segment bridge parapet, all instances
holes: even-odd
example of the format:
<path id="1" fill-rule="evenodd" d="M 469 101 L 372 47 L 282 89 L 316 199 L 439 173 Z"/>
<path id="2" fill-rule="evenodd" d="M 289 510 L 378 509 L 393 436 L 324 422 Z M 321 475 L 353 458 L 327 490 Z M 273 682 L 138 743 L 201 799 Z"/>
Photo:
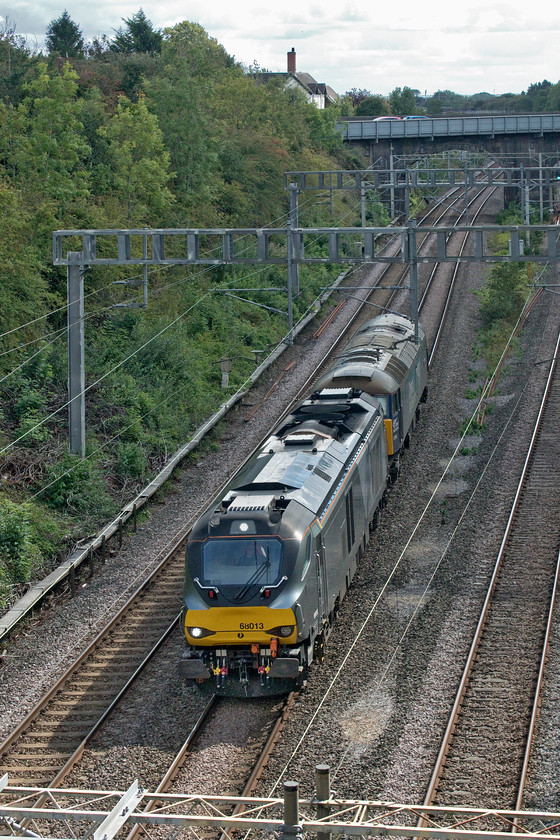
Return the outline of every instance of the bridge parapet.
<path id="1" fill-rule="evenodd" d="M 534 114 L 528 115 L 478 116 L 380 120 L 372 119 L 353 119 L 341 120 L 338 125 L 344 139 L 350 141 L 401 139 L 426 138 L 424 139 L 475 137 L 485 138 L 506 135 L 524 135 L 529 134 L 540 136 L 547 134 L 560 134 L 560 114 Z"/>

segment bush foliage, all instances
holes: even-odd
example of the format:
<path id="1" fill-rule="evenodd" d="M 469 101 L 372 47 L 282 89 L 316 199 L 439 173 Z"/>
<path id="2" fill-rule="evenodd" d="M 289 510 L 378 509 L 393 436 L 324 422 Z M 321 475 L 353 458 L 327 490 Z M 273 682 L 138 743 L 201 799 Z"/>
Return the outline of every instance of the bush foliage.
<path id="1" fill-rule="evenodd" d="M 492 267 L 483 287 L 477 294 L 480 300 L 480 314 L 481 318 L 480 341 L 489 366 L 493 370 L 497 364 L 516 324 L 530 292 L 530 279 L 532 267 L 530 263 L 496 263 Z M 518 225 L 522 223 L 519 206 L 511 205 L 498 216 L 498 223 L 504 225 Z M 497 234 L 493 239 L 492 247 L 495 254 L 507 254 L 509 245 L 509 234 Z M 531 244 L 531 248 L 537 248 L 540 243 L 535 238 Z"/>
<path id="2" fill-rule="evenodd" d="M 139 308 L 142 278 L 121 267 L 94 268 L 85 274 L 85 308 L 87 456 L 83 461 L 67 453 L 66 271 L 52 267 L 52 231 L 59 229 L 143 227 L 252 227 L 284 225 L 289 204 L 282 177 L 286 170 L 353 168 L 361 164 L 344 153 L 336 128 L 337 107 L 320 111 L 297 93 L 247 72 L 198 25 L 185 21 L 159 34 L 141 12 L 129 18 L 112 42 L 105 38 L 84 45 L 79 27 L 66 14 L 49 24 L 48 55 L 34 54 L 11 32 L 0 33 L 0 64 L 6 71 L 0 84 L 0 207 L 4 230 L 0 242 L 0 391 L 0 462 L 3 482 L 0 491 L 0 603 L 8 600 L 23 582 L 38 573 L 67 542 L 90 533 L 127 500 L 218 405 L 245 381 L 259 360 L 286 334 L 286 318 L 222 293 L 227 288 L 254 289 L 239 295 L 285 312 L 286 293 L 258 291 L 287 285 L 284 267 L 214 268 L 171 266 L 148 273 L 148 309 Z M 301 218 L 304 225 L 359 224 L 360 208 L 356 196 L 339 192 L 333 199 L 332 213 L 311 194 L 302 193 Z M 321 266 L 301 269 L 296 319 L 340 269 Z M 233 358 L 229 390 L 222 391 L 219 360 Z M 366 212 L 380 223 L 381 205 L 372 199 Z"/>

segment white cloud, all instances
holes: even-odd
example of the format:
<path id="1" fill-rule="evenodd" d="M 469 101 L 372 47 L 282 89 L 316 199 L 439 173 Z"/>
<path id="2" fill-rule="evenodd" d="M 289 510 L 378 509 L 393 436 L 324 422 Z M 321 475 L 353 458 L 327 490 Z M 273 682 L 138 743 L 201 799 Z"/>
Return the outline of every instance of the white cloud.
<path id="1" fill-rule="evenodd" d="M 37 2 L 18 0 L 18 9 L 2 11 L 20 34 L 33 36 L 42 43 L 48 24 L 66 9 L 88 39 L 105 34 L 109 37 L 141 7 L 154 26 L 160 29 L 186 19 L 199 23 L 238 60 L 249 65 L 253 60 L 273 71 L 286 69 L 286 53 L 295 45 L 298 68 L 329 84 L 340 93 L 354 87 L 387 93 L 397 86 L 407 85 L 431 92 L 444 87 L 464 94 L 485 89 L 495 92 L 517 92 L 542 79 L 558 80 L 557 42 L 560 36 L 560 18 L 551 14 L 548 0 L 534 0 L 530 7 L 518 0 L 508 3 L 468 2 L 452 8 L 442 0 L 425 0 L 424 4 L 402 0 L 398 7 L 365 5 L 353 0 L 328 0 L 300 6 L 250 0 L 239 0 L 234 4 L 221 0 L 208 4 L 196 0 L 186 3 L 170 0 L 164 3 L 125 0 L 118 7 L 105 0 L 86 6 L 79 0 Z"/>

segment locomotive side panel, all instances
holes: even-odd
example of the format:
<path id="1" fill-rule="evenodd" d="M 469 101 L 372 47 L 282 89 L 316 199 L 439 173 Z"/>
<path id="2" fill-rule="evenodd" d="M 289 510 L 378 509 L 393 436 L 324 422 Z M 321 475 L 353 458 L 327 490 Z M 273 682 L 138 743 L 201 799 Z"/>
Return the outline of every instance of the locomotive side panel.
<path id="1" fill-rule="evenodd" d="M 402 431 L 401 435 L 403 443 L 410 431 L 414 428 L 416 413 L 427 387 L 427 348 L 425 336 L 422 334 L 419 344 L 414 347 L 414 353 L 409 363 L 407 375 L 401 386 L 402 400 Z"/>
<path id="2" fill-rule="evenodd" d="M 343 486 L 337 494 L 336 502 L 325 519 L 323 530 L 329 593 L 328 610 L 331 617 L 344 595 L 355 573 L 358 561 L 367 542 L 371 523 L 385 493 L 387 482 L 387 451 L 383 424 L 379 419 L 354 464 Z"/>

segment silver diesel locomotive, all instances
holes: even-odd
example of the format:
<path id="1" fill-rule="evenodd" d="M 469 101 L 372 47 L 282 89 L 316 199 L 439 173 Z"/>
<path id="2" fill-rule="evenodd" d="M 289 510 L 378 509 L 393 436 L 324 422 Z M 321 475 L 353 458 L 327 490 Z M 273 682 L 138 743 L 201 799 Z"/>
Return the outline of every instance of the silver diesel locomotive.
<path id="1" fill-rule="evenodd" d="M 416 341 L 412 323 L 400 315 L 383 315 L 358 328 L 332 369 L 316 383 L 314 393 L 283 419 L 276 431 L 239 471 L 226 490 L 198 520 L 188 540 L 183 615 L 187 647 L 181 661 L 182 675 L 222 694 L 248 696 L 283 693 L 303 684 L 312 659 L 322 660 L 323 647 L 365 547 L 383 501 L 388 481 L 397 474 L 399 455 L 416 420 L 419 402 L 425 397 L 427 377 L 426 341 L 422 329 Z"/>

